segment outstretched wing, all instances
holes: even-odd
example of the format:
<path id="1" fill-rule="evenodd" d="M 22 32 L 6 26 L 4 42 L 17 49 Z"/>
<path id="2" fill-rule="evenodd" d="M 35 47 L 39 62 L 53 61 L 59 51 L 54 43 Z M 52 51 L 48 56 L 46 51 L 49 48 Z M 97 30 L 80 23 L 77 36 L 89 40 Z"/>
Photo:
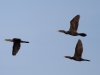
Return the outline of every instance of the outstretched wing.
<path id="1" fill-rule="evenodd" d="M 80 19 L 80 15 L 76 15 L 70 22 L 70 27 L 69 31 L 77 31 L 78 27 L 79 19 Z"/>
<path id="2" fill-rule="evenodd" d="M 12 55 L 16 55 L 18 52 L 20 48 L 20 42 L 14 42 L 13 45 Z"/>
<path id="3" fill-rule="evenodd" d="M 75 52 L 74 57 L 82 58 L 80 57 L 82 57 L 83 47 L 81 40 L 79 39 L 77 43 L 75 48 Z"/>

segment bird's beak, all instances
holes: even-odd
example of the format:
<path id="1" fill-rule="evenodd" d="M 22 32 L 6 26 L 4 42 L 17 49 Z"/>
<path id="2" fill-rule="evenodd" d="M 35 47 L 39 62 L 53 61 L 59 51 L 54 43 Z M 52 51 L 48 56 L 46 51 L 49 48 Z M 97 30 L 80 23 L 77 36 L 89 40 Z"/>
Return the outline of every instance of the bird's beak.
<path id="1" fill-rule="evenodd" d="M 5 39 L 4 41 L 6 41 Z"/>
<path id="2" fill-rule="evenodd" d="M 6 39 L 3 41 L 7 41 L 12 42 L 12 40 L 10 39 Z"/>
<path id="3" fill-rule="evenodd" d="M 64 58 L 66 58 L 65 55 Z"/>
<path id="4" fill-rule="evenodd" d="M 64 32 L 64 30 L 58 30 L 58 32 Z"/>
<path id="5" fill-rule="evenodd" d="M 56 31 L 59 32 L 59 31 L 60 30 Z"/>

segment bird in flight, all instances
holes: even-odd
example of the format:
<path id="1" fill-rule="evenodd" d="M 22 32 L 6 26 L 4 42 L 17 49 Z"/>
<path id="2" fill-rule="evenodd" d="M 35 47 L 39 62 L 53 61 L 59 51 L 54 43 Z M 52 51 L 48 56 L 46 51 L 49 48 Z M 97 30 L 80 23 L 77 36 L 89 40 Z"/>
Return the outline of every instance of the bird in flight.
<path id="1" fill-rule="evenodd" d="M 83 37 L 88 36 L 84 33 L 79 33 L 77 32 L 79 23 L 80 15 L 76 15 L 70 22 L 70 27 L 68 31 L 62 30 L 58 30 L 58 32 L 60 32 L 74 36 L 78 36 L 78 35 Z"/>
<path id="2" fill-rule="evenodd" d="M 30 43 L 27 41 L 22 41 L 22 40 L 18 38 L 15 38 L 11 39 L 5 39 L 5 41 L 13 42 L 12 53 L 13 56 L 15 56 L 18 52 L 21 46 L 20 42 L 21 43 Z"/>
<path id="3" fill-rule="evenodd" d="M 81 40 L 79 39 L 77 43 L 75 48 L 75 52 L 73 57 L 69 56 L 63 56 L 66 58 L 72 59 L 76 61 L 89 61 L 91 60 L 84 59 L 82 58 L 83 46 Z"/>

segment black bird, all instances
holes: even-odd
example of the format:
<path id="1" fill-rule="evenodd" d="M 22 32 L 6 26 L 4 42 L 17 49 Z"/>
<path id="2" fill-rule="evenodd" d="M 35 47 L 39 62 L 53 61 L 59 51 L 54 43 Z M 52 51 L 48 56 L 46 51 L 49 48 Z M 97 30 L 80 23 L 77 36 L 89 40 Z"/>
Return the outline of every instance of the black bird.
<path id="1" fill-rule="evenodd" d="M 88 36 L 84 33 L 78 33 L 77 31 L 79 23 L 80 15 L 76 15 L 70 22 L 70 27 L 68 31 L 62 30 L 58 30 L 58 32 L 60 32 L 74 36 L 78 36 L 79 35 L 83 37 Z"/>
<path id="2" fill-rule="evenodd" d="M 69 56 L 63 56 L 66 58 L 72 59 L 76 61 L 89 61 L 91 60 L 84 59 L 82 58 L 83 46 L 81 40 L 79 39 L 77 43 L 75 48 L 75 52 L 73 57 Z"/>
<path id="3" fill-rule="evenodd" d="M 12 39 L 5 39 L 5 41 L 8 41 L 13 42 L 12 53 L 13 56 L 15 56 L 18 52 L 20 48 L 21 44 L 19 43 L 30 43 L 26 41 L 22 41 L 22 40 L 18 38 L 14 38 Z"/>

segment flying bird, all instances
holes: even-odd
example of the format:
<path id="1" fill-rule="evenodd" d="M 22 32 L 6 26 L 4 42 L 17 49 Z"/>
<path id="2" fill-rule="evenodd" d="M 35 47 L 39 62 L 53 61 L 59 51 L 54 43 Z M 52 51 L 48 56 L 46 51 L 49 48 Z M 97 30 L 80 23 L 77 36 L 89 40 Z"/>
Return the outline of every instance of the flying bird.
<path id="1" fill-rule="evenodd" d="M 60 32 L 74 36 L 78 36 L 78 35 L 83 37 L 88 36 L 84 33 L 79 33 L 77 32 L 79 23 L 80 15 L 76 15 L 70 22 L 70 27 L 68 31 L 62 30 L 58 30 L 58 32 Z"/>
<path id="2" fill-rule="evenodd" d="M 69 56 L 63 56 L 66 58 L 72 59 L 76 61 L 89 61 L 91 60 L 84 59 L 82 58 L 83 46 L 81 40 L 79 39 L 77 43 L 75 48 L 75 52 L 73 57 Z"/>
<path id="3" fill-rule="evenodd" d="M 15 56 L 18 52 L 21 46 L 20 42 L 21 43 L 30 43 L 27 41 L 22 41 L 22 40 L 18 38 L 15 38 L 11 39 L 5 39 L 5 41 L 13 42 L 12 53 L 13 56 Z"/>

